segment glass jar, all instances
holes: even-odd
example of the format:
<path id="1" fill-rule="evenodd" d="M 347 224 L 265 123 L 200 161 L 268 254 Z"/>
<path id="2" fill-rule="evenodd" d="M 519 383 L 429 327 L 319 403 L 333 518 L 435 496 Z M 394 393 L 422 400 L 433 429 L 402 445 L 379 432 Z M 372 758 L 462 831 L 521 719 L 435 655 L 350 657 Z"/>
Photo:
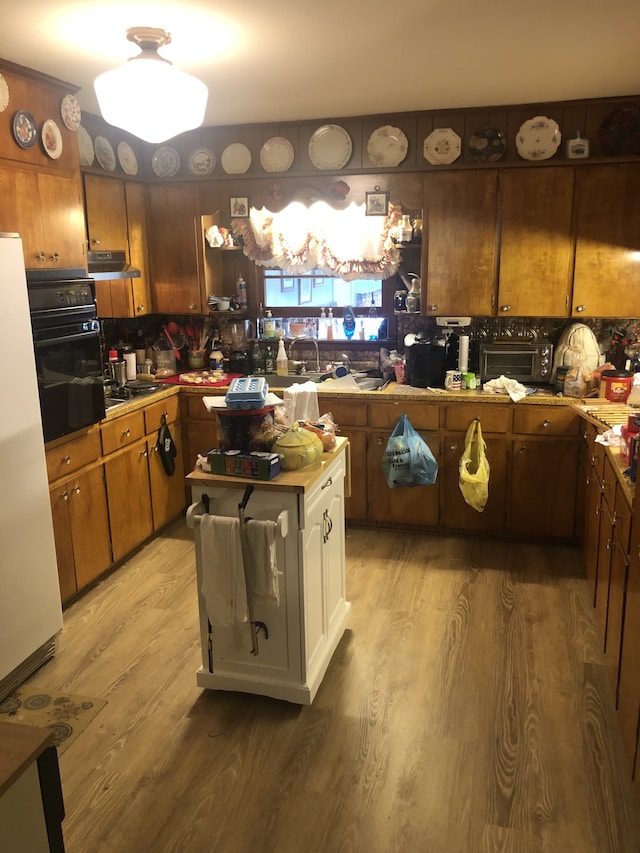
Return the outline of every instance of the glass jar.
<path id="1" fill-rule="evenodd" d="M 413 229 L 410 216 L 408 215 L 402 215 L 401 222 L 398 227 L 398 241 L 404 243 L 411 242 L 413 235 Z"/>

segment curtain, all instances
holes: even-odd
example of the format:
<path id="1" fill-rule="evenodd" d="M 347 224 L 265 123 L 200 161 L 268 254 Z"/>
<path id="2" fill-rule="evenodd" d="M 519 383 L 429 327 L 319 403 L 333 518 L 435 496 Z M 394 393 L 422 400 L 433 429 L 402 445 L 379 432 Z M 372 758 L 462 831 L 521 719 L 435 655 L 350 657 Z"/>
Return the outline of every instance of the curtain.
<path id="1" fill-rule="evenodd" d="M 391 237 L 392 230 L 399 222 L 400 208 L 390 206 L 388 216 L 366 216 L 365 205 L 350 204 L 346 209 L 338 210 L 319 200 L 308 207 L 300 202 L 293 202 L 278 213 L 263 208 L 251 208 L 249 218 L 234 220 L 231 225 L 234 236 L 240 238 L 245 255 L 259 265 L 279 268 L 293 275 L 317 270 L 344 280 L 389 278 L 396 272 L 400 262 L 400 253 Z"/>

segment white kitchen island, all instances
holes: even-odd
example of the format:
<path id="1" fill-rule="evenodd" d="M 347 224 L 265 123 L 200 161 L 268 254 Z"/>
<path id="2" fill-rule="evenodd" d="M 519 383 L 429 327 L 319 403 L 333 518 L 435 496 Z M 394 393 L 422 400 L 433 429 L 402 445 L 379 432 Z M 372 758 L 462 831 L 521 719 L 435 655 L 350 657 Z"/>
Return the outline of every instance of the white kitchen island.
<path id="1" fill-rule="evenodd" d="M 321 460 L 299 471 L 281 472 L 274 480 L 262 481 L 216 475 L 195 471 L 186 477 L 192 492 L 192 503 L 187 513 L 187 524 L 194 529 L 202 656 L 202 665 L 197 674 L 197 684 L 204 688 L 239 691 L 269 696 L 300 704 L 312 703 L 345 629 L 351 604 L 346 600 L 344 498 L 350 491 L 349 442 L 338 437 L 336 449 L 322 454 Z M 221 570 L 214 565 L 203 566 L 199 518 L 207 511 L 212 515 L 236 517 L 249 481 L 254 488 L 246 507 L 246 516 L 258 520 L 280 520 L 283 535 L 276 537 L 280 603 L 260 602 L 255 604 L 254 623 L 265 625 L 258 632 L 258 653 L 254 655 L 250 622 L 238 623 L 228 627 L 211 627 L 202 590 L 203 572 Z"/>

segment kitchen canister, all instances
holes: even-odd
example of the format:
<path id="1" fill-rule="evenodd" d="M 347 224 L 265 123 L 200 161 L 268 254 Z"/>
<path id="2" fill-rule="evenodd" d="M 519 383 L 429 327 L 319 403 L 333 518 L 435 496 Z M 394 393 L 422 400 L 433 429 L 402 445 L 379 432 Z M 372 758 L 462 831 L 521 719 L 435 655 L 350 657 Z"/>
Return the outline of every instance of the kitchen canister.
<path id="1" fill-rule="evenodd" d="M 601 373 L 601 381 L 604 385 L 605 390 L 604 397 L 611 402 L 626 403 L 632 387 L 633 379 L 633 374 L 627 371 L 617 370 L 606 370 Z"/>

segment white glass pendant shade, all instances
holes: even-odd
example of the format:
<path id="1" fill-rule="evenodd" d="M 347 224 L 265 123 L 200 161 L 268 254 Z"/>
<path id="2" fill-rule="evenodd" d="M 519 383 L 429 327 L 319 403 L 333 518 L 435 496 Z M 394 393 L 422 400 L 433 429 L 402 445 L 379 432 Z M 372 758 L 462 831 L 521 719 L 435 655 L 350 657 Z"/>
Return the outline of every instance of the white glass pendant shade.
<path id="1" fill-rule="evenodd" d="M 166 44 L 170 37 L 162 31 L 142 30 L 143 36 L 137 38 L 137 31 L 128 30 L 128 38 L 142 45 L 142 53 L 118 68 L 99 75 L 93 83 L 103 118 L 110 124 L 120 128 L 148 142 L 159 143 L 202 124 L 208 96 L 207 86 L 196 78 L 177 69 L 169 62 L 157 54 L 158 45 Z M 163 33 L 162 38 L 154 43 L 149 43 L 149 33 Z"/>

